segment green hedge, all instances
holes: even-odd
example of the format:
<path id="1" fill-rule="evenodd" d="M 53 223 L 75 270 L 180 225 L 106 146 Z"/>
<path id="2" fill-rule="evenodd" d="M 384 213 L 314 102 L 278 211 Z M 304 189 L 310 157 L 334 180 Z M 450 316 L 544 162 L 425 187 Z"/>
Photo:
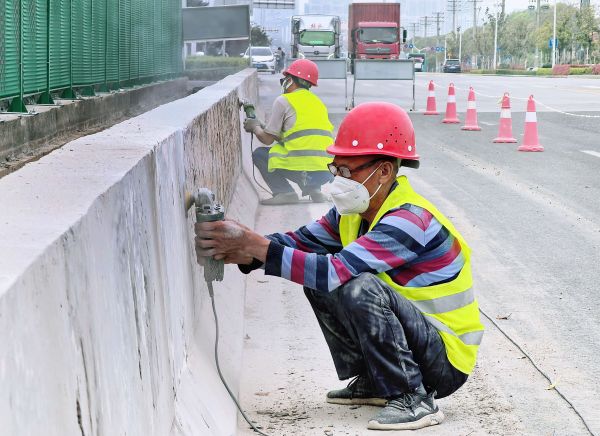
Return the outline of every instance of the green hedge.
<path id="1" fill-rule="evenodd" d="M 572 67 L 570 70 L 569 74 L 572 75 L 577 75 L 592 74 L 592 67 Z"/>
<path id="2" fill-rule="evenodd" d="M 471 70 L 470 73 L 473 74 L 487 74 L 508 75 L 536 75 L 535 71 L 518 70 L 504 69 L 499 69 L 495 70 Z"/>
<path id="3" fill-rule="evenodd" d="M 539 76 L 550 76 L 554 74 L 552 68 L 539 68 L 535 71 L 519 70 L 504 69 L 490 70 L 471 70 L 470 73 L 473 74 L 486 74 L 509 75 L 516 75 Z M 582 75 L 593 74 L 593 67 L 571 67 L 568 75 Z"/>
<path id="4" fill-rule="evenodd" d="M 190 71 L 207 69 L 212 68 L 235 68 L 235 67 L 243 69 L 249 66 L 249 60 L 245 58 L 239 57 L 206 56 L 193 56 L 186 58 L 186 64 L 185 69 Z"/>

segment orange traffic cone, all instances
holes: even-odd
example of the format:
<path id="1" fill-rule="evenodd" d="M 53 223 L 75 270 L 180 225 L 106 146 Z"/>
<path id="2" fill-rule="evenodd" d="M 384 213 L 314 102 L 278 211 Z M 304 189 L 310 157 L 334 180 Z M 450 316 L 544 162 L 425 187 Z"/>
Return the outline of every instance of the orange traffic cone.
<path id="1" fill-rule="evenodd" d="M 501 114 L 500 113 L 499 131 L 498 136 L 492 141 L 495 143 L 515 143 L 518 141 L 513 137 L 512 130 L 512 126 L 511 111 L 509 93 L 505 93 L 502 99 Z"/>
<path id="2" fill-rule="evenodd" d="M 478 126 L 477 117 L 476 104 L 475 99 L 475 95 L 474 91 L 471 86 L 469 89 L 467 109 L 465 125 L 460 130 L 475 131 L 479 131 L 482 129 Z"/>
<path id="3" fill-rule="evenodd" d="M 456 99 L 454 85 L 453 83 L 450 83 L 449 88 L 447 102 L 446 112 L 445 117 L 442 122 L 447 123 L 453 124 L 460 123 L 460 121 L 457 116 L 456 105 Z"/>
<path id="4" fill-rule="evenodd" d="M 530 95 L 527 105 L 527 109 L 525 123 L 525 130 L 522 144 L 518 147 L 518 151 L 539 152 L 544 151 L 544 147 L 539 144 L 535 103 L 533 95 Z"/>
<path id="5" fill-rule="evenodd" d="M 426 111 L 425 110 L 424 115 L 438 115 L 439 113 L 436 108 L 435 89 L 434 83 L 432 79 L 429 83 L 428 92 Z"/>

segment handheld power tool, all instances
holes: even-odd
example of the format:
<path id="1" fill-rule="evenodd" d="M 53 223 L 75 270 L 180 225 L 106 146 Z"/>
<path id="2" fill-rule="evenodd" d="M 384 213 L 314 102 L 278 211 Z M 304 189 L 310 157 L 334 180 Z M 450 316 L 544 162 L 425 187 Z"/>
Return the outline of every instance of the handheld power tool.
<path id="1" fill-rule="evenodd" d="M 221 371 L 218 354 L 219 334 L 219 325 L 214 296 L 213 281 L 222 281 L 224 276 L 224 261 L 220 260 L 216 260 L 211 257 L 205 257 L 203 258 L 197 257 L 197 263 L 204 267 L 204 276 L 208 289 L 211 300 L 212 308 L 215 321 L 215 341 L 214 356 L 218 374 L 224 386 L 238 409 L 244 418 L 254 431 L 263 436 L 270 436 L 259 430 L 247 416 L 241 407 L 236 397 L 229 387 Z M 189 209 L 192 204 L 195 204 L 196 223 L 220 221 L 224 219 L 224 207 L 219 203 L 215 201 L 215 196 L 213 192 L 205 188 L 201 188 L 195 194 L 186 196 L 186 208 Z M 252 110 L 255 108 L 251 104 Z"/>

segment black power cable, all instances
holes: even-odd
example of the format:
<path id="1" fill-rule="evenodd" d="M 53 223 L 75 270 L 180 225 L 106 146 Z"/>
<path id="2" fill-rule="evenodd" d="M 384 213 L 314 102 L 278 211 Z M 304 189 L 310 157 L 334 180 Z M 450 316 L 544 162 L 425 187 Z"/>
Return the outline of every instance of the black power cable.
<path id="1" fill-rule="evenodd" d="M 253 162 L 252 168 L 252 172 L 253 178 L 256 184 L 264 191 L 268 194 L 273 195 L 273 194 L 270 190 L 266 188 L 260 183 L 258 181 L 256 178 L 255 171 L 255 166 Z M 251 133 L 251 144 L 250 142 L 252 156 L 254 152 L 253 145 L 254 135 L 255 134 Z"/>
<path id="2" fill-rule="evenodd" d="M 211 301 L 215 322 L 216 329 L 214 354 L 217 371 L 220 378 L 229 395 L 235 404 L 237 408 L 245 420 L 255 432 L 263 436 L 270 436 L 258 429 L 248 417 L 243 410 L 237 399 L 229 387 L 222 373 L 219 362 L 218 354 L 219 332 L 219 326 L 215 303 L 213 287 L 212 281 L 207 281 L 207 284 Z"/>
<path id="3" fill-rule="evenodd" d="M 500 327 L 498 323 L 496 323 L 492 317 L 491 317 L 485 312 L 480 308 L 480 312 L 508 339 L 512 344 L 516 346 L 519 351 L 530 361 L 533 366 L 543 377 L 547 379 L 550 384 L 554 384 L 551 379 L 537 364 L 527 352 Z M 592 436 L 596 436 L 590 428 L 588 424 L 584 418 L 581 414 L 572 403 L 571 401 L 567 399 L 565 395 L 561 392 L 556 385 L 553 388 L 562 399 L 567 403 L 580 419 L 585 427 Z"/>

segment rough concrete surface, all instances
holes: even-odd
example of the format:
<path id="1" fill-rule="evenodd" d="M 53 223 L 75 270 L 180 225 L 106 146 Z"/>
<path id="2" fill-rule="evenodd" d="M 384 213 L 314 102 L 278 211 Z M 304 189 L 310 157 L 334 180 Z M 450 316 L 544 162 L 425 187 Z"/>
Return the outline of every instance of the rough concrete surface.
<path id="1" fill-rule="evenodd" d="M 228 215 L 253 226 L 257 197 L 242 173 L 239 96 L 256 101 L 257 87 L 254 70 L 246 70 L 198 93 L 163 106 L 97 134 L 80 138 L 0 180 L 0 365 L 0 432 L 3 436 L 72 435 L 228 435 L 236 433 L 235 410 L 217 376 L 213 359 L 214 320 L 201 268 L 196 264 L 193 248 L 193 214 L 184 212 L 184 194 L 202 186 L 213 190 L 227 207 Z M 224 281 L 214 285 L 221 328 L 221 364 L 235 391 L 239 378 L 242 345 L 244 280 L 236 268 L 228 267 Z"/>

